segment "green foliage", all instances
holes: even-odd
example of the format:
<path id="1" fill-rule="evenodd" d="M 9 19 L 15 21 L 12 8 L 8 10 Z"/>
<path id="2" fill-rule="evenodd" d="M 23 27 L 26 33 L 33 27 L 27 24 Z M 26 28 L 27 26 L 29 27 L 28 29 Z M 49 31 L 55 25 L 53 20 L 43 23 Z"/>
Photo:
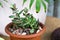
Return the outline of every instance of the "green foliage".
<path id="1" fill-rule="evenodd" d="M 39 12 L 41 8 L 41 4 L 43 4 L 44 10 L 46 13 L 46 3 L 45 5 L 44 1 L 49 2 L 49 0 L 36 0 L 36 13 L 40 13 Z M 35 0 L 30 0 L 29 8 L 31 8 Z M 25 3 L 27 0 L 24 2 Z M 23 0 L 23 1 L 24 1 L 25 0 Z"/>
<path id="2" fill-rule="evenodd" d="M 47 2 L 49 2 L 49 0 L 44 0 Z"/>
<path id="3" fill-rule="evenodd" d="M 13 18 L 16 16 L 12 15 L 8 17 Z"/>
<path id="4" fill-rule="evenodd" d="M 11 7 L 10 7 L 13 11 L 16 10 L 16 5 L 15 4 L 11 4 Z"/>
<path id="5" fill-rule="evenodd" d="M 41 8 L 41 4 L 43 4 L 44 10 L 46 13 L 46 3 L 45 5 L 44 1 L 49 2 L 49 0 L 36 0 L 36 7 L 35 5 L 36 9 L 36 11 L 38 14 Z M 35 0 L 30 0 L 29 8 L 30 10 Z M 26 1 L 27 3 L 27 0 L 23 0 L 23 6 Z M 2 3 L 0 1 L 0 6 L 2 6 Z M 8 0 L 3 0 L 6 2 L 8 2 Z M 15 9 L 14 7 L 13 11 Z M 13 8 L 12 6 L 11 8 Z M 15 6 L 15 5 L 14 4 L 14 6 Z"/>
<path id="6" fill-rule="evenodd" d="M 28 28 L 32 29 L 30 31 L 30 33 L 33 33 L 37 28 L 38 30 L 38 21 L 34 18 L 32 14 L 28 13 L 28 9 L 26 8 L 25 8 L 19 12 L 18 13 L 17 8 L 15 9 L 16 6 L 13 6 L 16 4 L 14 4 L 11 9 L 12 9 L 13 11 L 13 15 L 12 15 L 8 17 L 12 18 L 12 23 L 13 23 L 15 27 L 19 28 L 19 27 L 24 29 Z M 23 13 L 23 15 L 24 17 L 19 16 Z M 13 9 L 14 9 L 15 10 L 13 10 Z"/>
<path id="7" fill-rule="evenodd" d="M 44 8 L 45 13 L 46 11 L 46 5 L 43 0 L 42 1 L 43 6 Z"/>
<path id="8" fill-rule="evenodd" d="M 24 3 L 28 0 L 23 0 L 23 6 L 24 4 Z"/>
<path id="9" fill-rule="evenodd" d="M 2 3 L 0 1 L 0 5 L 2 8 Z"/>
<path id="10" fill-rule="evenodd" d="M 31 28 L 30 33 L 34 33 L 34 29 L 32 29 Z"/>
<path id="11" fill-rule="evenodd" d="M 36 0 L 36 12 L 38 13 L 40 11 L 41 5 L 41 0 Z"/>
<path id="12" fill-rule="evenodd" d="M 29 7 L 30 9 L 32 5 L 34 1 L 34 0 L 30 0 L 30 4 Z"/>

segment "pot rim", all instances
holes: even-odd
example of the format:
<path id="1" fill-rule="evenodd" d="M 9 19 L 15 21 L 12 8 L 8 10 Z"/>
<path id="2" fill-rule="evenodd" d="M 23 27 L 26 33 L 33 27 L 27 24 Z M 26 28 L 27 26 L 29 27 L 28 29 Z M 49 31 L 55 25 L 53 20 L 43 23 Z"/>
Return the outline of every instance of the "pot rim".
<path id="1" fill-rule="evenodd" d="M 35 34 L 27 35 L 18 35 L 12 34 L 9 30 L 9 26 L 13 25 L 12 24 L 12 22 L 8 24 L 5 29 L 5 32 L 11 36 L 11 37 L 15 36 L 13 37 L 22 38 L 31 38 L 36 37 L 41 35 L 45 32 L 46 28 L 44 24 L 40 23 L 41 26 L 43 26 L 43 30 L 42 30 L 39 32 Z"/>

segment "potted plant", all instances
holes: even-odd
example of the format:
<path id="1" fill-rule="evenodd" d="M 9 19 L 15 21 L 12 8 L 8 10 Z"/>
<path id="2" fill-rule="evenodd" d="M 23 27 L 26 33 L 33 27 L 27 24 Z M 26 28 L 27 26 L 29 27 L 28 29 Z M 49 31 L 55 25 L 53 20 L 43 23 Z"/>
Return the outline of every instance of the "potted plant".
<path id="1" fill-rule="evenodd" d="M 20 11 L 17 9 L 15 3 L 11 8 L 13 12 L 13 15 L 12 15 L 8 17 L 12 18 L 12 22 L 7 25 L 5 29 L 6 33 L 10 35 L 10 40 L 42 40 L 40 38 L 43 33 L 44 33 L 46 29 L 45 25 L 39 22 L 39 20 L 35 20 L 37 19 L 33 16 L 33 14 L 28 13 L 28 10 L 30 9 L 25 8 Z M 20 16 L 23 15 L 23 17 Z"/>
<path id="2" fill-rule="evenodd" d="M 42 23 L 37 23 L 40 24 L 41 27 L 42 27 L 42 29 L 41 32 L 38 33 L 36 33 L 35 34 L 33 33 L 31 35 L 21 35 L 21 36 L 15 35 L 11 33 L 11 31 L 10 32 L 8 32 L 10 28 L 8 28 L 8 30 L 6 29 L 6 32 L 8 32 L 10 34 L 16 37 L 13 37 L 13 38 L 16 38 L 18 36 L 18 40 L 20 37 L 23 37 L 23 39 L 25 39 L 25 37 L 28 37 L 27 39 L 30 37 L 30 38 L 33 38 L 33 39 L 30 40 L 34 40 L 34 34 L 36 39 L 35 40 L 38 39 L 39 40 L 41 38 L 36 35 L 41 35 L 44 31 L 45 29 L 44 25 Z M 46 14 L 46 13 L 40 13 L 40 11 L 43 11 L 41 10 L 41 4 L 43 4 L 44 12 L 46 12 L 46 6 L 44 0 L 43 1 L 42 0 L 36 0 L 36 11 L 38 15 L 37 16 L 44 16 L 45 17 L 46 15 L 44 16 L 44 14 Z M 32 5 L 34 3 L 35 0 L 32 0 L 30 1 L 29 9 L 33 9 L 31 8 L 32 7 Z M 23 0 L 23 6 L 25 4 L 27 0 Z M 16 13 L 17 13 L 17 11 L 16 11 L 18 9 L 14 10 L 15 8 L 14 7 L 12 8 L 14 10 L 13 12 L 15 12 L 16 11 Z M 42 18 L 42 17 L 37 18 L 39 19 L 39 22 L 41 21 L 41 19 L 40 18 Z M 33 16 L 33 19 L 35 19 L 36 16 L 35 17 L 32 15 Z M 43 21 L 45 18 L 42 19 L 42 21 L 44 23 L 44 21 Z M 13 24 L 13 20 L 12 23 L 9 24 L 7 26 L 9 25 L 10 26 L 10 24 Z M 10 17 L 15 17 L 15 16 L 10 16 Z M 32 32 L 34 32 L 34 28 Z M 13 40 L 11 35 L 11 39 Z M 25 8 L 23 10 L 28 8 Z M 35 13 L 32 12 L 35 15 Z M 2 5 L 2 3 L 0 3 Z M 21 14 L 23 14 L 22 12 Z M 31 14 L 29 14 L 30 16 Z M 40 29 L 37 27 L 38 29 Z M 45 1 L 48 1 L 48 0 Z M 42 14 L 42 15 L 39 15 Z M 29 13 L 27 12 L 27 13 Z M 36 21 L 37 22 L 37 20 Z M 24 12 L 24 11 L 23 12 Z M 18 12 L 19 13 L 19 12 Z M 8 13 L 9 14 L 9 13 Z M 17 14 L 18 15 L 18 14 Z M 33 20 L 34 21 L 34 20 Z M 35 25 L 35 24 L 34 24 Z M 5 26 L 5 25 L 4 25 Z M 7 28 L 7 27 L 6 27 Z M 26 33 L 25 33 L 26 34 Z M 32 37 L 31 37 L 32 36 Z M 36 38 L 37 37 L 37 38 Z"/>

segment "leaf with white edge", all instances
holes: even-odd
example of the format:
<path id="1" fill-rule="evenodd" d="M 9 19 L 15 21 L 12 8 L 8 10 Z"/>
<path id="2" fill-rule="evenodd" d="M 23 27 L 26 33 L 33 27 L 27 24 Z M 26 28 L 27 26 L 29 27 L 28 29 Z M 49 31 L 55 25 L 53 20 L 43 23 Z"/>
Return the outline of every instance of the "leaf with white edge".
<path id="1" fill-rule="evenodd" d="M 19 16 L 23 11 L 22 9 L 19 13 Z"/>
<path id="2" fill-rule="evenodd" d="M 10 16 L 8 17 L 10 18 L 14 18 L 16 16 L 12 15 Z"/>
<path id="3" fill-rule="evenodd" d="M 34 29 L 32 29 L 31 28 L 30 33 L 34 33 Z"/>
<path id="4" fill-rule="evenodd" d="M 30 0 L 30 3 L 29 8 L 31 8 L 31 7 L 34 2 L 34 0 Z"/>
<path id="5" fill-rule="evenodd" d="M 23 0 L 23 6 L 24 4 L 24 3 L 28 0 Z"/>
<path id="6" fill-rule="evenodd" d="M 36 0 L 36 13 L 39 13 L 41 6 L 41 0 Z"/>
<path id="7" fill-rule="evenodd" d="M 44 8 L 45 13 L 46 11 L 46 5 L 43 0 L 42 1 L 43 6 Z"/>

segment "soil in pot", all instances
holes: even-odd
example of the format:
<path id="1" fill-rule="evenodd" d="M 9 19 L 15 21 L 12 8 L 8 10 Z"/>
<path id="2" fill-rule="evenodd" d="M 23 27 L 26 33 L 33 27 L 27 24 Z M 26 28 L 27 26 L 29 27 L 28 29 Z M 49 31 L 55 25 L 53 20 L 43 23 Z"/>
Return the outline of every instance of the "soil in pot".
<path id="1" fill-rule="evenodd" d="M 39 27 L 39 28 L 35 30 L 30 28 L 22 29 L 24 28 L 18 27 L 20 28 L 14 27 L 12 24 L 9 28 L 9 30 L 12 34 L 19 35 L 28 35 L 35 34 L 44 29 L 40 26 Z M 34 31 L 34 32 L 33 33 L 33 31 Z"/>

